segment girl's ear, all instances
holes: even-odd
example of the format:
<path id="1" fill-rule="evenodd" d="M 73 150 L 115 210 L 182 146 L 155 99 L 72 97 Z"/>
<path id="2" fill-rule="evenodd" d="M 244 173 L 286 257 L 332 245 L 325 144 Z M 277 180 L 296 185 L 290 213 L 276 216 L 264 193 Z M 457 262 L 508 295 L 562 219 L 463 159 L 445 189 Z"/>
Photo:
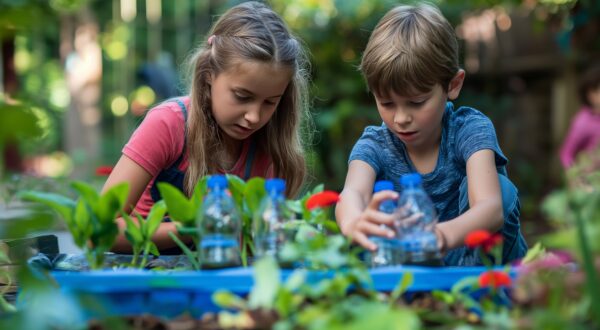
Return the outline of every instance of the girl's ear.
<path id="1" fill-rule="evenodd" d="M 465 77 L 465 72 L 463 69 L 459 69 L 457 73 L 453 78 L 449 84 L 447 94 L 449 99 L 452 100 L 456 99 L 459 95 L 462 88 Z"/>

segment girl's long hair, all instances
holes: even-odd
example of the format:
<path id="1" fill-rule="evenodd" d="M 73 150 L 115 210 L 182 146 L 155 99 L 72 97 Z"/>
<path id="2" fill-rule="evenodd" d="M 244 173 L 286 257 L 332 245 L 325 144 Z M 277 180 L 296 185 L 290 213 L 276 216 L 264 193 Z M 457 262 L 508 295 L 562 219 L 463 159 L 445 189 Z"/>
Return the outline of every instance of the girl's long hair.
<path id="1" fill-rule="evenodd" d="M 261 150 L 269 155 L 273 163 L 274 175 L 287 181 L 287 196 L 295 196 L 302 186 L 307 173 L 301 136 L 307 143 L 310 130 L 303 123 L 310 123 L 307 98 L 308 72 L 308 61 L 300 41 L 291 34 L 282 19 L 266 5 L 256 2 L 246 2 L 232 8 L 219 18 L 209 33 L 211 43 L 206 43 L 195 52 L 190 62 L 191 69 L 190 109 L 187 131 L 187 148 L 189 164 L 185 179 L 185 191 L 190 196 L 195 185 L 202 176 L 219 171 L 218 156 L 222 150 L 222 133 L 212 114 L 209 78 L 214 77 L 242 61 L 257 61 L 276 65 L 291 69 L 293 73 L 291 80 L 284 93 L 277 108 L 269 122 L 252 136 Z M 303 128 L 307 135 L 302 136 Z"/>

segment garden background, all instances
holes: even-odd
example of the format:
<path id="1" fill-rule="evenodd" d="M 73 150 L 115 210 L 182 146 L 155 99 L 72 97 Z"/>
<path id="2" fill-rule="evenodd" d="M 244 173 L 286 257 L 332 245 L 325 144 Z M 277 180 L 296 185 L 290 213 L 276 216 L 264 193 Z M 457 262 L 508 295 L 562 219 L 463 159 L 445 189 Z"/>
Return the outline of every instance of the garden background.
<path id="1" fill-rule="evenodd" d="M 216 16 L 240 1 L 188 0 L 2 0 L 0 4 L 0 43 L 2 68 L 0 74 L 0 141 L 2 159 L 3 197 L 10 198 L 12 180 L 18 180 L 14 173 L 93 181 L 100 187 L 104 178 L 96 175 L 98 167 L 114 165 L 121 150 L 148 107 L 166 98 L 185 93 L 185 80 L 181 74 L 185 60 L 194 48 L 205 41 L 207 31 Z M 494 123 L 501 147 L 509 159 L 508 173 L 519 189 L 522 203 L 522 226 L 528 241 L 533 242 L 536 235 L 547 230 L 546 220 L 540 212 L 540 202 L 550 191 L 564 184 L 564 174 L 558 160 L 558 150 L 572 117 L 579 107 L 576 88 L 578 78 L 585 68 L 600 59 L 600 1 L 545 0 L 507 1 L 435 1 L 456 28 L 461 47 L 461 64 L 467 73 L 465 86 L 456 104 L 473 106 L 488 115 Z M 375 106 L 356 67 L 371 30 L 384 13 L 399 2 L 384 0 L 271 0 L 270 4 L 284 19 L 310 50 L 312 66 L 312 112 L 316 130 L 310 146 L 311 184 L 324 183 L 328 189 L 340 191 L 345 177 L 349 152 L 365 126 L 381 123 Z"/>

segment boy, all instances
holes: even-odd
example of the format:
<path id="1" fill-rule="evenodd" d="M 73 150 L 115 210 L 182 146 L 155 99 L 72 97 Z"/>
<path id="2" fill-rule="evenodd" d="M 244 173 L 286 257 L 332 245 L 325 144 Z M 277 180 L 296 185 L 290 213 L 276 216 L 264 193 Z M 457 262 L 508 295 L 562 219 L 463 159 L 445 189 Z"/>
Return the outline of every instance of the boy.
<path id="1" fill-rule="evenodd" d="M 451 101 L 458 97 L 466 74 L 458 65 L 458 44 L 452 27 L 436 7 L 426 4 L 414 6 L 398 6 L 387 13 L 373 31 L 363 56 L 360 69 L 376 101 L 378 111 L 383 121 L 383 125 L 367 127 L 351 152 L 347 176 L 340 203 L 336 206 L 336 217 L 342 232 L 367 249 L 376 250 L 376 245 L 367 238 L 372 235 L 393 237 L 394 233 L 379 224 L 392 225 L 393 216 L 377 211 L 381 200 L 398 197 L 398 193 L 387 191 L 371 196 L 375 180 L 391 180 L 397 183 L 402 175 L 413 172 L 421 172 L 424 187 L 436 206 L 440 221 L 435 230 L 440 248 L 445 255 L 445 265 L 476 265 L 481 263 L 477 254 L 463 246 L 466 235 L 473 230 L 483 229 L 493 232 L 502 230 L 504 243 L 503 262 L 508 262 L 523 256 L 528 249 L 519 229 L 520 206 L 516 188 L 506 176 L 507 159 L 499 148 L 493 125 L 487 117 L 475 109 L 462 107 L 455 110 Z"/>

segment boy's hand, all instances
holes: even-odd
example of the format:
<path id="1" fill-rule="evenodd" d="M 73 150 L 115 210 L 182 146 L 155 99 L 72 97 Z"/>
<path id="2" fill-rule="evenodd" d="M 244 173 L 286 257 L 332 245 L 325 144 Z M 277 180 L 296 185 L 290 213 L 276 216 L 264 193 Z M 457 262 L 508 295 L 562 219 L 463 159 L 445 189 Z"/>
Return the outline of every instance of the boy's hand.
<path id="1" fill-rule="evenodd" d="M 391 191 L 383 191 L 375 194 L 366 208 L 356 220 L 349 221 L 348 225 L 342 228 L 343 233 L 354 241 L 367 249 L 373 251 L 377 249 L 377 245 L 368 239 L 368 236 L 380 236 L 390 238 L 392 238 L 396 235 L 394 231 L 380 225 L 385 225 L 391 227 L 393 226 L 394 218 L 393 214 L 389 214 L 379 211 L 379 206 L 382 201 L 389 199 L 398 199 L 398 193 Z"/>
<path id="2" fill-rule="evenodd" d="M 446 252 L 447 246 L 447 241 L 444 233 L 437 225 L 434 227 L 434 231 L 437 239 L 437 245 L 438 249 L 443 256 Z"/>

